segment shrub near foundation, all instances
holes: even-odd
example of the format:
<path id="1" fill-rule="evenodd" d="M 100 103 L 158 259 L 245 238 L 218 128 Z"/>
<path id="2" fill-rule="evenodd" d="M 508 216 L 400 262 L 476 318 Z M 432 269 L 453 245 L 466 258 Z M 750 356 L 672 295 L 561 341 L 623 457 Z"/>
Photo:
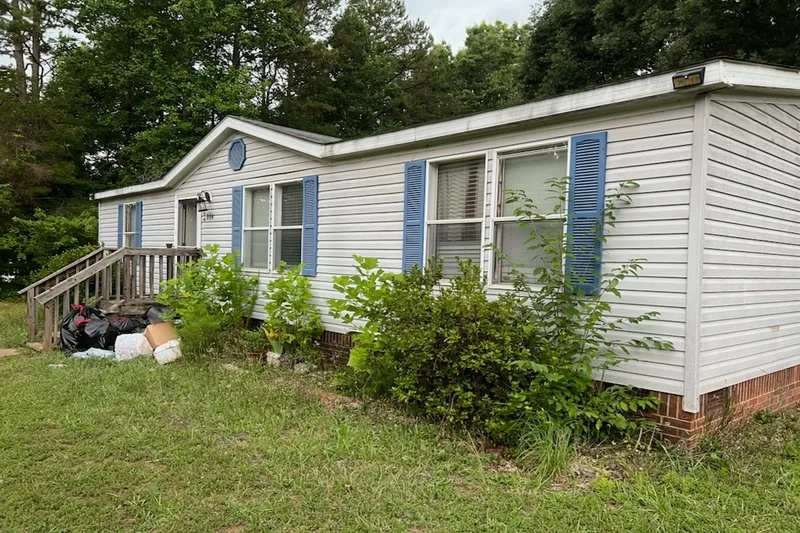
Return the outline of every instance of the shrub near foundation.
<path id="1" fill-rule="evenodd" d="M 199 258 L 179 266 L 179 275 L 163 283 L 158 301 L 167 306 L 180 319 L 175 321 L 181 337 L 182 352 L 190 359 L 199 360 L 230 355 L 241 350 L 245 322 L 252 314 L 258 293 L 258 277 L 244 275 L 242 268 L 234 254 L 220 254 L 218 245 L 204 247 Z"/>
<path id="2" fill-rule="evenodd" d="M 323 333 L 320 311 L 312 303 L 311 282 L 309 278 L 302 275 L 303 264 L 288 269 L 285 263 L 281 263 L 279 277 L 269 281 L 264 295 L 266 299 L 265 310 L 267 317 L 262 327 L 262 331 L 271 345 L 272 351 L 280 355 L 286 354 L 297 360 L 316 359 L 315 343 Z"/>
<path id="3" fill-rule="evenodd" d="M 440 264 L 432 260 L 424 271 L 416 267 L 404 275 L 382 272 L 375 259 L 356 256 L 356 275 L 335 277 L 335 287 L 343 297 L 330 303 L 332 315 L 359 328 L 349 367 L 340 380 L 344 387 L 365 395 L 391 397 L 416 412 L 457 426 L 465 426 L 496 441 L 515 444 L 542 420 L 564 427 L 577 438 L 594 438 L 633 431 L 639 427 L 638 412 L 658 405 L 655 397 L 642 397 L 629 387 L 602 385 L 603 371 L 624 361 L 632 349 L 649 350 L 672 349 L 670 344 L 651 337 L 614 336 L 615 332 L 655 318 L 656 312 L 628 318 L 613 318 L 607 296 L 620 296 L 618 286 L 626 277 L 639 275 L 641 260 L 632 260 L 603 277 L 599 294 L 592 296 L 573 291 L 574 281 L 563 271 L 562 260 L 573 253 L 569 237 L 538 231 L 536 223 L 545 219 L 522 193 L 514 192 L 508 199 L 515 203 L 520 224 L 530 229 L 530 251 L 540 266 L 526 275 L 515 269 L 513 288 L 494 299 L 488 297 L 479 266 L 461 260 L 459 275 L 444 281 Z M 622 189 L 612 195 L 606 208 L 605 222 L 613 227 L 615 203 L 628 200 Z M 557 205 L 565 205 L 564 180 L 552 181 Z"/>

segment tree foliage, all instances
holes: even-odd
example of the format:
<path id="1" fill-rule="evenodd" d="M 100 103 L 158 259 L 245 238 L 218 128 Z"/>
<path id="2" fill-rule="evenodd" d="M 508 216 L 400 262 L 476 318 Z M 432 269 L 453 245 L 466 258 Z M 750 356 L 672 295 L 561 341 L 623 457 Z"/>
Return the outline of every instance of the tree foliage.
<path id="1" fill-rule="evenodd" d="M 344 138 L 361 136 L 486 110 L 679 66 L 720 55 L 785 64 L 800 63 L 800 0 L 546 0 L 526 24 L 482 23 L 467 29 L 466 42 L 455 54 L 447 43 L 435 43 L 424 21 L 409 16 L 401 0 L 0 0 L 0 186 L 4 186 L 0 236 L 11 231 L 14 218 L 32 220 L 36 208 L 68 219 L 87 209 L 91 192 L 158 179 L 226 115 L 237 115 Z M 16 249 L 0 249 L 0 271 L 5 276 L 25 276 L 39 265 L 22 262 Z"/>
<path id="2" fill-rule="evenodd" d="M 675 68 L 719 56 L 791 65 L 800 63 L 800 2 L 796 0 L 644 0 L 633 2 L 622 0 L 546 0 L 541 8 L 533 13 L 524 64 L 523 83 L 527 97 L 542 97 L 585 88 L 649 73 L 657 70 Z"/>
<path id="3" fill-rule="evenodd" d="M 486 110 L 519 103 L 523 100 L 522 87 L 519 81 L 522 75 L 522 66 L 527 38 L 527 26 L 496 21 L 492 24 L 484 23 L 468 28 L 465 45 L 454 57 L 453 88 L 459 100 L 461 110 L 467 112 Z"/>

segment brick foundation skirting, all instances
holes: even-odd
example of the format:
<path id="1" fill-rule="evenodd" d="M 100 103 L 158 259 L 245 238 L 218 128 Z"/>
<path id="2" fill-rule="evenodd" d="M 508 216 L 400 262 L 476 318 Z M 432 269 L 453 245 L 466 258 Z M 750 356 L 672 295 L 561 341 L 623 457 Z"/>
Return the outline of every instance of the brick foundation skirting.
<path id="1" fill-rule="evenodd" d="M 324 356 L 325 361 L 333 366 L 340 366 L 346 364 L 348 360 L 350 350 L 354 344 L 352 335 L 332 332 L 326 330 L 320 340 L 320 348 Z"/>
<path id="2" fill-rule="evenodd" d="M 657 411 L 648 415 L 663 428 L 663 435 L 669 440 L 693 443 L 703 434 L 709 431 L 738 426 L 758 411 L 767 410 L 776 412 L 796 406 L 800 401 L 800 365 L 780 371 L 759 377 L 709 393 L 702 395 L 700 399 L 700 409 L 698 413 L 690 413 L 682 410 L 683 397 L 679 395 L 651 392 L 662 401 Z"/>

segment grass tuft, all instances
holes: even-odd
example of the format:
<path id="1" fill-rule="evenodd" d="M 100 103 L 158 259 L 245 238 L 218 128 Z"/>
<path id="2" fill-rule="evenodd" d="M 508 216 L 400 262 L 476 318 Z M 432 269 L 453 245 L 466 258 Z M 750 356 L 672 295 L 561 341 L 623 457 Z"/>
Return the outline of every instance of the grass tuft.
<path id="1" fill-rule="evenodd" d="M 525 469 L 531 472 L 545 483 L 552 481 L 567 470 L 577 453 L 572 431 L 567 427 L 549 420 L 529 425 L 523 433 L 517 445 L 516 457 L 519 464 Z"/>

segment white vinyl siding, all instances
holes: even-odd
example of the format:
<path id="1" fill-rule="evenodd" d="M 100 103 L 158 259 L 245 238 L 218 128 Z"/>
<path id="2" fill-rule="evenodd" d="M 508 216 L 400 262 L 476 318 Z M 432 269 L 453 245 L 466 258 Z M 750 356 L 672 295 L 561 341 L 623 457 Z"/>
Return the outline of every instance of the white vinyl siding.
<path id="1" fill-rule="evenodd" d="M 244 135 L 249 158 L 241 170 L 233 173 L 227 165 L 227 141 L 175 189 L 123 200 L 144 200 L 144 246 L 162 246 L 173 239 L 174 195 L 189 197 L 205 190 L 212 194 L 208 217 L 202 221 L 202 245 L 217 243 L 223 253 L 231 250 L 231 186 L 259 187 L 319 175 L 319 222 L 317 276 L 312 278 L 314 302 L 321 310 L 326 329 L 343 333 L 348 328 L 328 316 L 328 299 L 339 297 L 332 284 L 333 276 L 354 273 L 353 254 L 377 257 L 385 270 L 401 270 L 403 222 L 404 163 L 414 160 L 469 159 L 477 153 L 486 153 L 485 203 L 481 207 L 483 244 L 490 243 L 496 154 L 534 143 L 558 143 L 571 136 L 596 131 L 608 131 L 607 187 L 625 180 L 637 180 L 641 186 L 632 192 L 632 204 L 620 211 L 616 228 L 609 233 L 603 260 L 605 272 L 636 256 L 648 258 L 640 277 L 623 283 L 624 300 L 613 305 L 616 316 L 631 316 L 654 310 L 661 314 L 658 319 L 618 335 L 657 335 L 674 343 L 674 352 L 644 352 L 633 354 L 638 359 L 605 374 L 608 380 L 682 395 L 689 186 L 692 154 L 693 100 L 680 103 L 646 107 L 622 112 L 610 112 L 492 135 L 453 141 L 449 143 L 339 161 L 322 162 Z M 116 243 L 116 198 L 100 202 L 101 237 L 108 243 Z M 489 271 L 491 256 L 482 246 L 481 259 L 485 273 Z M 275 274 L 259 271 L 262 289 Z M 264 319 L 261 300 L 253 316 Z M 489 291 L 496 295 L 501 289 L 493 286 Z"/>
<path id="2" fill-rule="evenodd" d="M 800 364 L 800 99 L 769 102 L 761 98 L 738 97 L 734 94 L 711 101 L 708 152 L 708 181 L 706 205 L 700 357 L 700 393 L 707 392 Z"/>

